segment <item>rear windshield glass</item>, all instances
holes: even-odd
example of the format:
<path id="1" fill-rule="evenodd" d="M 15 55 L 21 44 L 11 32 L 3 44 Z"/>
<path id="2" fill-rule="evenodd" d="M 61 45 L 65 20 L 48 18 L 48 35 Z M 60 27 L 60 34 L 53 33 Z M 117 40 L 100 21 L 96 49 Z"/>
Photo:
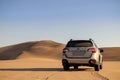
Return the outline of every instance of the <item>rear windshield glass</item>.
<path id="1" fill-rule="evenodd" d="M 91 42 L 89 41 L 72 41 L 68 42 L 69 43 L 65 46 L 68 47 L 92 47 L 93 46 Z"/>

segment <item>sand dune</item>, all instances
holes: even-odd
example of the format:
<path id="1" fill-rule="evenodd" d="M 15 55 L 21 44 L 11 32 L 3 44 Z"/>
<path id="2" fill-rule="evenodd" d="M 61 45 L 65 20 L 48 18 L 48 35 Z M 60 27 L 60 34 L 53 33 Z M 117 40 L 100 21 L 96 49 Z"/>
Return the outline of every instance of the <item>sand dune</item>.
<path id="1" fill-rule="evenodd" d="M 28 51 L 27 49 L 27 53 L 30 53 L 28 54 L 33 55 L 33 57 L 46 58 L 56 59 L 60 59 L 61 57 L 62 50 L 64 46 L 64 44 L 58 43 L 51 41 L 50 41 L 46 40 L 48 41 L 44 41 L 36 42 L 38 43 L 33 45 L 35 46 L 32 46 Z M 24 52 L 18 57 L 16 58 L 23 58 L 26 54 L 26 52 Z"/>
<path id="2" fill-rule="evenodd" d="M 34 57 L 45 58 L 60 59 L 61 57 L 62 49 L 64 48 L 64 44 L 59 43 L 49 40 L 43 40 L 45 41 L 41 41 L 31 42 L 23 43 L 11 46 L 0 48 L 0 59 L 3 60 L 17 59 L 26 58 Z"/>
<path id="3" fill-rule="evenodd" d="M 3 60 L 18 59 L 27 58 L 36 57 L 43 58 L 58 59 L 60 60 L 61 58 L 62 49 L 65 47 L 65 44 L 59 43 L 49 40 L 42 40 L 44 41 L 39 41 L 31 42 L 23 43 L 19 44 L 6 47 L 0 48 L 0 59 Z M 104 54 L 103 52 L 104 58 L 104 60 L 109 60 L 114 61 L 112 60 L 116 61 L 120 61 L 120 56 L 119 58 L 120 54 L 119 55 L 120 51 L 120 47 L 115 47 L 117 48 L 113 47 L 114 48 L 110 47 L 112 48 L 107 47 L 109 48 L 104 48 Z"/>
<path id="4" fill-rule="evenodd" d="M 120 61 L 120 47 L 109 47 L 107 48 L 103 48 L 104 50 L 103 57 L 104 55 L 104 60 L 111 61 Z"/>
<path id="5" fill-rule="evenodd" d="M 28 43 L 23 43 L 14 45 L 1 48 L 0 49 L 0 59 L 3 60 L 15 59 L 20 55 L 21 55 L 23 51 L 26 51 L 30 49 L 30 47 L 34 45 L 35 44 L 37 43 L 35 42 L 26 42 Z"/>

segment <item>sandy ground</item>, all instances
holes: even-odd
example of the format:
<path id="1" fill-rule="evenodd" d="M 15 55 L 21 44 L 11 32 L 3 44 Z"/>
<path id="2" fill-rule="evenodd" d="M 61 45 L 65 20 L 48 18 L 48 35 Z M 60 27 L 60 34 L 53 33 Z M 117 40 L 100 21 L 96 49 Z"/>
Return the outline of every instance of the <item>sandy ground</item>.
<path id="1" fill-rule="evenodd" d="M 61 63 L 62 62 L 58 60 L 46 59 L 30 58 L 26 59 L 10 60 L 6 60 L 0 61 L 0 80 L 119 80 L 120 78 L 120 62 L 114 61 L 115 62 L 111 61 L 112 62 L 108 61 L 104 62 L 104 66 L 103 70 L 99 71 L 100 72 L 95 72 L 93 68 L 87 67 L 79 67 L 79 70 L 76 70 L 72 69 L 69 71 L 63 71 Z"/>

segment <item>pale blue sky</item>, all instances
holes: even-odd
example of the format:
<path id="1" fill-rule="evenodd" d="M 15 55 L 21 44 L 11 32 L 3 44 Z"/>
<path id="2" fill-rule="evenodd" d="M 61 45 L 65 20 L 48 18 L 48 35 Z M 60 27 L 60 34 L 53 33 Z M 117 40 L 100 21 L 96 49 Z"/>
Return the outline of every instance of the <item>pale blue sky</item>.
<path id="1" fill-rule="evenodd" d="M 120 47 L 120 0 L 0 0 L 0 47 L 29 41 L 51 40 L 62 43 L 66 43 L 69 39 L 86 39 L 93 38 L 98 45 L 98 46 L 103 47 Z"/>

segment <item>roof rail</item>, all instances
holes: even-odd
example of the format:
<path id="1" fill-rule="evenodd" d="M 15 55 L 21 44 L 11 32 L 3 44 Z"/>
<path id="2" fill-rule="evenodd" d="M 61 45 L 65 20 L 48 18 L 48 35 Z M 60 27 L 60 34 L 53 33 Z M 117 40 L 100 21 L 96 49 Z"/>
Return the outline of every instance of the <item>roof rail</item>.
<path id="1" fill-rule="evenodd" d="M 89 38 L 90 41 L 95 41 L 91 38 Z"/>
<path id="2" fill-rule="evenodd" d="M 92 38 L 89 38 L 89 40 L 92 40 Z"/>

